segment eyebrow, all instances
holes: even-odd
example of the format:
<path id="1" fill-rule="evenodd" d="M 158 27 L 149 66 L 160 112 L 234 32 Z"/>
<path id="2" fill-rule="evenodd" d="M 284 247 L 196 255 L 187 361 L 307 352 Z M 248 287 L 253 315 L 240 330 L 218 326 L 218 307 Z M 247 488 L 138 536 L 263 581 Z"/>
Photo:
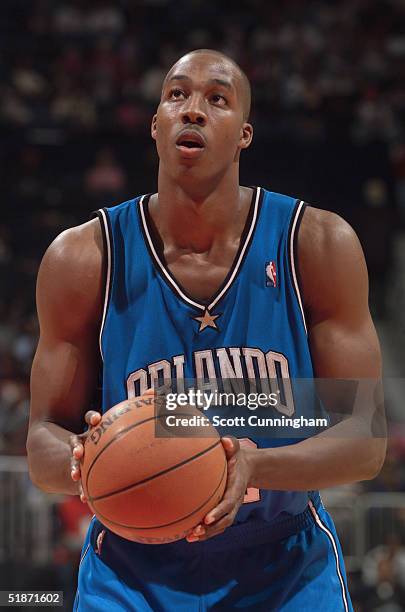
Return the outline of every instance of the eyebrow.
<path id="1" fill-rule="evenodd" d="M 229 90 L 233 89 L 231 82 L 223 79 L 217 78 L 213 78 L 208 80 L 207 84 L 217 84 L 226 88 Z M 192 80 L 189 76 L 181 74 L 175 74 L 169 78 L 168 81 L 169 82 L 176 80 L 190 81 Z"/>

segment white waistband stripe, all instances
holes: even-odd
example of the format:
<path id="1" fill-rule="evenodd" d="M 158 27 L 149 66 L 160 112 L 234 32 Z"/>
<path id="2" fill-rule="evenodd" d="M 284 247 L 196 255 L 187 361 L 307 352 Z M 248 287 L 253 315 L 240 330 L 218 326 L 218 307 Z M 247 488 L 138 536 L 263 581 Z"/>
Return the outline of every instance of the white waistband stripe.
<path id="1" fill-rule="evenodd" d="M 332 545 L 333 550 L 335 557 L 337 574 L 339 579 L 342 591 L 342 595 L 344 607 L 345 612 L 349 612 L 345 586 L 343 578 L 341 571 L 340 566 L 339 556 L 335 540 L 332 532 L 324 525 L 317 512 L 311 500 L 309 500 L 309 506 L 314 518 L 316 523 L 322 531 L 326 533 Z"/>

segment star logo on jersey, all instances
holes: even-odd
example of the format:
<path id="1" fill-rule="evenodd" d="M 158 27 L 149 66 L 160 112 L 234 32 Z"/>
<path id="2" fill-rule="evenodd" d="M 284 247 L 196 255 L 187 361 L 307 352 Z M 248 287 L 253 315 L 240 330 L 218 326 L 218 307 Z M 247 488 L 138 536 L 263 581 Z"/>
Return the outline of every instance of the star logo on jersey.
<path id="1" fill-rule="evenodd" d="M 271 262 L 266 262 L 265 266 L 266 280 L 266 287 L 273 287 L 273 288 L 277 287 L 277 274 L 276 263 L 273 261 L 269 261 Z"/>
<path id="2" fill-rule="evenodd" d="M 207 328 L 212 328 L 218 331 L 219 330 L 215 321 L 221 314 L 214 315 L 210 314 L 208 308 L 206 308 L 202 316 L 193 317 L 193 319 L 200 323 L 199 332 L 201 332 Z"/>

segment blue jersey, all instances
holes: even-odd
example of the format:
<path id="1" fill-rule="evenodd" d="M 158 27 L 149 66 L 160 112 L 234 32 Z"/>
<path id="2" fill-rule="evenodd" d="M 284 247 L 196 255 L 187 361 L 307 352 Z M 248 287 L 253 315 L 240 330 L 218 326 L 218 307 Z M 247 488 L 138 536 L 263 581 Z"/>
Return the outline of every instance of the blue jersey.
<path id="1" fill-rule="evenodd" d="M 210 379 L 255 378 L 271 381 L 280 376 L 285 379 L 313 378 L 313 371 L 295 265 L 295 242 L 305 204 L 293 198 L 261 189 L 255 189 L 241 242 L 232 266 L 222 285 L 209 301 L 203 302 L 194 298 L 178 283 L 159 255 L 152 238 L 148 208 L 149 196 L 138 197 L 111 208 L 99 210 L 106 243 L 108 277 L 100 346 L 104 364 L 102 406 L 104 411 L 127 398 L 140 395 L 151 386 L 157 387 L 170 379 L 177 390 L 181 390 L 185 379 L 201 379 L 208 374 Z M 235 524 L 249 520 L 270 522 L 303 512 L 309 503 L 307 492 L 251 491 L 236 518 Z M 278 446 L 281 442 L 269 435 L 268 439 L 251 437 L 250 443 L 260 447 Z M 291 414 L 291 407 L 282 406 L 281 410 Z"/>
<path id="2" fill-rule="evenodd" d="M 313 373 L 294 261 L 294 247 L 304 203 L 289 197 L 256 188 L 238 252 L 226 278 L 216 294 L 206 303 L 195 299 L 177 282 L 160 257 L 152 238 L 147 195 L 98 212 L 104 232 L 108 274 L 100 346 L 103 357 L 103 410 L 169 380 L 178 392 L 187 379 L 217 381 L 219 388 L 225 380 L 246 379 L 258 380 L 311 378 Z M 184 539 L 170 543 L 144 543 L 128 541 L 107 530 L 94 517 L 85 540 L 79 571 L 74 611 L 137 612 L 207 612 L 217 610 L 250 610 L 256 612 L 309 612 L 317 607 L 326 612 L 352 612 L 340 547 L 333 524 L 316 492 L 253 491 L 249 492 L 232 525 L 223 533 L 205 541 L 191 544 Z M 287 395 L 277 409 L 286 414 L 307 414 L 311 403 L 288 402 Z M 298 440 L 279 441 L 270 436 L 251 440 L 250 444 L 265 447 Z"/>

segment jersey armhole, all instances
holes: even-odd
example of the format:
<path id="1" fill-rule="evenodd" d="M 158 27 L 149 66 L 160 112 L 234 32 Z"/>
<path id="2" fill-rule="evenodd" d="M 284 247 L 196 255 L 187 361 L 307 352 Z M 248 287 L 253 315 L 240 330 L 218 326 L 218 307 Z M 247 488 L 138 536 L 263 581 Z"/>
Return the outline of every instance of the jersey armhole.
<path id="1" fill-rule="evenodd" d="M 98 218 L 100 222 L 103 244 L 103 265 L 105 272 L 105 288 L 104 297 L 103 312 L 99 335 L 99 348 L 102 361 L 104 362 L 102 346 L 102 337 L 111 296 L 113 272 L 113 267 L 112 232 L 110 219 L 106 209 L 102 208 L 93 212 L 90 218 Z"/>
<path id="2" fill-rule="evenodd" d="M 301 313 L 305 332 L 307 333 L 306 319 L 302 301 L 299 283 L 298 255 L 298 238 L 299 228 L 307 205 L 304 201 L 298 200 L 296 204 L 291 218 L 289 232 L 288 241 L 289 259 L 292 281 L 297 300 Z"/>

